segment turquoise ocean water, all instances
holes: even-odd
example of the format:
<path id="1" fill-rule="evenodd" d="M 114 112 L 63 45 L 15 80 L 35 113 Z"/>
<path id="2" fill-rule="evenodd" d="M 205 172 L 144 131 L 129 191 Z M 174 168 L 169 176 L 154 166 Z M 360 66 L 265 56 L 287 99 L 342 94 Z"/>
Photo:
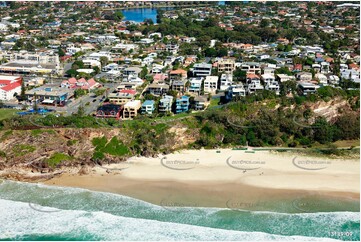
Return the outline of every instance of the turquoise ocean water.
<path id="1" fill-rule="evenodd" d="M 36 184 L 6 181 L 0 181 L 0 240 L 251 240 L 328 240 L 360 240 L 360 224 L 359 201 L 337 202 L 327 202 L 333 211 L 324 212 L 317 212 L 315 208 L 307 209 L 305 204 L 311 206 L 318 203 L 302 200 L 297 200 L 293 206 L 285 207 L 280 202 L 281 212 L 271 211 L 249 211 L 226 208 L 170 207 L 166 207 L 155 205 L 129 197 L 108 193 L 90 191 L 85 189 L 57 187 Z"/>

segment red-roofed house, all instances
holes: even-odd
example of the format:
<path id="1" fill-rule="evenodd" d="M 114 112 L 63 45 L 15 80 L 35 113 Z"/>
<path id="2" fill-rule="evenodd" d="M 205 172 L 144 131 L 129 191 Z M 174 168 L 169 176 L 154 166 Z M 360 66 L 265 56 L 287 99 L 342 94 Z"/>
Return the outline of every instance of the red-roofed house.
<path id="1" fill-rule="evenodd" d="M 157 73 L 159 74 L 155 74 L 153 78 L 154 83 L 164 83 L 165 79 L 167 79 L 168 76 L 162 73 Z"/>
<path id="2" fill-rule="evenodd" d="M 360 67 L 356 64 L 355 63 L 351 63 L 350 65 L 349 63 L 349 68 L 355 70 L 355 71 L 359 71 Z"/>
<path id="3" fill-rule="evenodd" d="M 22 77 L 20 76 L 0 76 L 0 100 L 9 100 L 14 99 L 15 94 L 20 94 L 21 92 Z"/>
<path id="4" fill-rule="evenodd" d="M 300 71 L 298 72 L 302 71 L 302 64 L 296 64 L 294 67 L 293 71 Z"/>
<path id="5" fill-rule="evenodd" d="M 61 87 L 66 88 L 72 88 L 76 89 L 79 88 L 87 90 L 90 90 L 99 87 L 101 87 L 101 84 L 97 82 L 92 78 L 87 81 L 86 79 L 82 78 L 78 80 L 77 80 L 74 78 L 70 78 L 70 79 L 62 81 L 61 86 Z"/>

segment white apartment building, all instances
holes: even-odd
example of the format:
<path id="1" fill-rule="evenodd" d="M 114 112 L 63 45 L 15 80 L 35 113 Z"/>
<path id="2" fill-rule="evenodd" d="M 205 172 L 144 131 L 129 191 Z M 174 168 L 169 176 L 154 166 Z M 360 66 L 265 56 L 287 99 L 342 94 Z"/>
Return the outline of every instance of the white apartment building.
<path id="1" fill-rule="evenodd" d="M 218 77 L 219 76 L 208 76 L 205 78 L 204 85 L 204 92 L 207 93 L 215 94 L 217 89 Z"/>
<path id="2" fill-rule="evenodd" d="M 220 90 L 227 90 L 233 83 L 233 76 L 234 75 L 230 74 L 223 73 L 220 78 Z"/>

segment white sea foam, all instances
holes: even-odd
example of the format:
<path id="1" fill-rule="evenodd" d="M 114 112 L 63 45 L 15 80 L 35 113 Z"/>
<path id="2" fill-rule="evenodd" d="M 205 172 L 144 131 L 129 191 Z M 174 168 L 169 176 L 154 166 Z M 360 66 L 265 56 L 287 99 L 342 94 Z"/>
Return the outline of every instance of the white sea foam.
<path id="1" fill-rule="evenodd" d="M 161 222 L 152 220 L 131 218 L 113 215 L 102 212 L 89 212 L 77 210 L 63 210 L 57 213 L 40 213 L 30 208 L 27 203 L 11 201 L 0 199 L 1 216 L 0 217 L 0 239 L 19 238 L 23 236 L 31 234 L 36 235 L 61 235 L 65 236 L 69 234 L 75 235 L 90 234 L 98 237 L 104 240 L 253 240 L 266 240 L 311 241 L 331 241 L 328 239 L 299 236 L 283 236 L 270 234 L 259 232 L 245 232 L 211 228 L 167 222 Z M 52 208 L 43 208 L 47 210 Z"/>

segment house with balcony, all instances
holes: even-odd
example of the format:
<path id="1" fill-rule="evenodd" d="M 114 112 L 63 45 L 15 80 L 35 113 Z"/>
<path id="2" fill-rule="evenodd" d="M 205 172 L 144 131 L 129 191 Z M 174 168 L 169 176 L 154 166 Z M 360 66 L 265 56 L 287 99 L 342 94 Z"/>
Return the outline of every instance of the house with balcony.
<path id="1" fill-rule="evenodd" d="M 171 85 L 171 89 L 177 91 L 181 93 L 184 93 L 186 90 L 186 86 L 187 80 L 185 79 L 183 80 L 173 80 Z"/>
<path id="2" fill-rule="evenodd" d="M 203 110 L 207 107 L 209 103 L 207 97 L 205 96 L 198 96 L 194 98 L 194 109 L 197 110 Z"/>
<path id="3" fill-rule="evenodd" d="M 148 93 L 156 96 L 160 96 L 168 92 L 169 90 L 169 85 L 165 84 L 161 84 L 151 83 L 153 84 L 149 84 L 147 88 L 146 93 Z"/>
<path id="4" fill-rule="evenodd" d="M 232 74 L 235 69 L 235 61 L 231 59 L 223 59 L 219 61 L 218 62 L 218 73 L 223 73 Z"/>
<path id="5" fill-rule="evenodd" d="M 223 73 L 220 78 L 220 90 L 224 90 L 224 91 L 228 89 L 233 83 L 233 76 L 234 75 L 230 74 Z"/>
<path id="6" fill-rule="evenodd" d="M 132 119 L 137 116 L 138 112 L 138 111 L 141 107 L 141 101 L 139 100 L 133 100 L 128 102 L 124 105 L 123 114 L 123 119 Z"/>
<path id="7" fill-rule="evenodd" d="M 193 93 L 200 94 L 201 90 L 202 83 L 204 78 L 202 77 L 192 77 L 194 78 L 190 78 L 189 81 L 190 84 L 188 88 L 188 92 Z"/>
<path id="8" fill-rule="evenodd" d="M 263 90 L 264 88 L 260 81 L 261 80 L 253 80 L 252 82 L 248 84 L 247 89 L 247 93 L 250 94 Z"/>
<path id="9" fill-rule="evenodd" d="M 315 77 L 316 79 L 317 80 L 318 80 L 320 84 L 325 85 L 329 84 L 328 83 L 328 81 L 326 75 L 325 75 L 321 73 L 316 73 Z"/>
<path id="10" fill-rule="evenodd" d="M 142 104 L 141 109 L 141 113 L 143 114 L 147 114 L 149 115 L 153 114 L 153 113 L 155 109 L 155 104 L 154 100 L 147 100 Z"/>
<path id="11" fill-rule="evenodd" d="M 176 100 L 176 105 L 175 110 L 176 114 L 184 112 L 187 112 L 189 109 L 189 97 L 187 96 L 183 96 L 177 99 Z"/>
<path id="12" fill-rule="evenodd" d="M 135 94 L 136 96 L 136 91 L 134 90 L 121 90 L 121 91 L 114 93 L 110 93 L 108 96 L 109 102 L 115 104 L 120 105 L 124 105 L 130 101 L 134 100 Z"/>
<path id="13" fill-rule="evenodd" d="M 207 93 L 215 94 L 217 90 L 218 78 L 218 76 L 208 76 L 205 78 L 204 85 L 204 92 Z"/>
<path id="14" fill-rule="evenodd" d="M 211 64 L 203 63 L 195 63 L 193 67 L 193 75 L 199 77 L 199 76 L 202 77 L 210 76 L 212 71 L 212 66 Z"/>
<path id="15" fill-rule="evenodd" d="M 167 113 L 171 112 L 173 101 L 173 96 L 167 95 L 165 95 L 161 98 L 163 99 L 160 99 L 158 108 L 158 112 L 161 113 Z"/>
<path id="16" fill-rule="evenodd" d="M 353 69 L 345 69 L 341 71 L 341 78 L 342 78 L 358 83 L 360 83 L 360 72 L 357 71 Z"/>
<path id="17" fill-rule="evenodd" d="M 119 71 L 120 69 L 119 70 L 119 65 L 115 63 L 111 63 L 107 65 L 102 68 L 103 73 L 104 72 L 115 71 Z M 100 65 L 100 62 L 98 61 L 95 62 L 99 62 Z M 93 60 L 92 60 L 93 62 L 95 61 Z"/>
<path id="18" fill-rule="evenodd" d="M 114 118 L 119 119 L 121 116 L 123 111 L 123 107 L 119 105 L 111 104 L 106 104 L 97 108 L 96 114 L 96 117 L 103 118 Z"/>
<path id="19" fill-rule="evenodd" d="M 336 75 L 328 74 L 326 75 L 328 84 L 333 85 L 338 85 L 340 81 L 340 78 Z"/>
<path id="20" fill-rule="evenodd" d="M 254 62 L 245 62 L 247 63 L 242 63 L 241 65 L 241 69 L 242 71 L 246 71 L 248 75 L 249 74 L 257 74 L 261 73 L 260 63 Z"/>
<path id="21" fill-rule="evenodd" d="M 281 83 L 284 82 L 296 79 L 293 77 L 295 76 L 289 76 L 285 74 L 277 74 L 276 76 L 276 80 Z"/>
<path id="22" fill-rule="evenodd" d="M 265 85 L 267 84 L 275 81 L 275 76 L 272 74 L 263 74 L 262 76 L 261 74 L 261 79 Z"/>
<path id="23" fill-rule="evenodd" d="M 299 82 L 297 86 L 299 87 L 300 91 L 301 94 L 304 95 L 312 94 L 316 92 L 319 87 L 320 86 L 310 83 L 305 83 Z"/>
<path id="24" fill-rule="evenodd" d="M 234 85 L 233 85 L 228 88 L 228 90 L 226 90 L 224 97 L 226 102 L 232 101 L 233 98 L 240 97 L 245 97 L 246 95 L 246 90 L 243 85 L 242 83 Z"/>
<path id="25" fill-rule="evenodd" d="M 131 75 L 136 76 L 138 77 L 142 70 L 141 68 L 137 67 L 129 67 L 123 70 L 123 74 L 124 76 L 128 76 Z"/>
<path id="26" fill-rule="evenodd" d="M 312 79 L 312 73 L 308 72 L 300 72 L 296 74 L 296 77 L 298 81 L 303 82 L 310 82 Z"/>
<path id="27" fill-rule="evenodd" d="M 255 74 L 249 73 L 246 78 L 247 82 L 247 93 L 250 94 L 251 94 L 264 89 L 262 83 L 261 85 L 261 80 L 259 76 Z"/>
<path id="28" fill-rule="evenodd" d="M 173 81 L 179 80 L 183 80 L 187 79 L 187 71 L 186 71 L 182 69 L 178 69 L 176 70 L 171 70 L 169 73 L 169 77 L 170 83 L 171 85 Z"/>
<path id="29" fill-rule="evenodd" d="M 233 85 L 227 89 L 231 92 L 232 96 L 233 97 L 237 97 L 237 96 L 241 97 L 245 97 L 246 95 L 246 91 L 242 83 L 238 83 L 240 84 Z"/>
<path id="30" fill-rule="evenodd" d="M 276 68 L 272 67 L 268 66 L 269 67 L 264 67 L 263 70 L 263 74 L 270 74 L 274 75 L 275 69 Z"/>
<path id="31" fill-rule="evenodd" d="M 272 81 L 268 81 L 270 82 L 265 83 L 265 90 L 267 90 L 272 91 L 276 93 L 276 95 L 279 95 L 280 90 L 280 86 L 278 82 L 274 80 Z"/>
<path id="32" fill-rule="evenodd" d="M 171 52 L 173 54 L 177 54 L 177 53 L 179 49 L 179 45 L 175 44 L 170 44 L 172 43 L 168 44 L 167 44 L 165 48 L 167 52 Z"/>
<path id="33" fill-rule="evenodd" d="M 248 84 L 254 81 L 260 81 L 260 77 L 259 76 L 255 74 L 250 73 L 246 75 L 246 80 L 247 84 Z"/>
<path id="34" fill-rule="evenodd" d="M 128 82 L 121 82 L 117 87 L 117 91 L 126 90 L 136 90 L 137 86 L 136 83 Z"/>

